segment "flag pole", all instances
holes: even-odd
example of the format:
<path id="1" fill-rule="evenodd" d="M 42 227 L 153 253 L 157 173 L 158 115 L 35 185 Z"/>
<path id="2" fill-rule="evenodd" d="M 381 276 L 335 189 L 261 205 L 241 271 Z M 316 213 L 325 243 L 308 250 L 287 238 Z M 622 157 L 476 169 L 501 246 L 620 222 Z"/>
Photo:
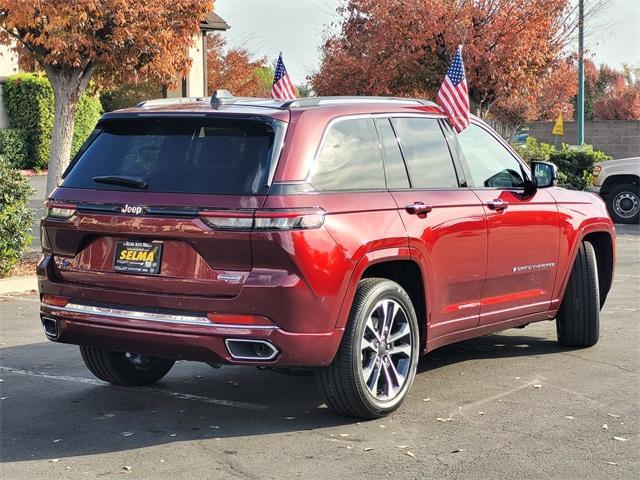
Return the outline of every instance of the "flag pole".
<path id="1" fill-rule="evenodd" d="M 578 88 L 577 111 L 577 145 L 584 145 L 584 0 L 579 0 L 579 14 L 578 25 L 579 29 L 578 36 L 578 57 Z"/>

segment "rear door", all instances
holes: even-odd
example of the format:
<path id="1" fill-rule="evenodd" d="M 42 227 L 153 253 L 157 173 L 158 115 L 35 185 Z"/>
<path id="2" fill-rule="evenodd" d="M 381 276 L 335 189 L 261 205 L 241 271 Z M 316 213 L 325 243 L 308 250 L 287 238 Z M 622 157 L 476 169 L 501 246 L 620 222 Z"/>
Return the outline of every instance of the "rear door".
<path id="1" fill-rule="evenodd" d="M 49 249 L 53 252 L 58 278 L 63 281 L 136 291 L 219 296 L 223 297 L 236 295 L 252 266 L 250 234 L 254 209 L 263 205 L 276 155 L 277 130 L 284 128 L 284 123 L 271 120 L 166 116 L 117 119 L 101 122 L 92 142 L 69 168 L 61 187 L 54 192 L 49 215 L 44 222 Z M 68 205 L 72 214 L 65 219 L 54 207 Z"/>
<path id="2" fill-rule="evenodd" d="M 481 324 L 490 324 L 529 314 L 548 310 L 555 281 L 560 239 L 559 216 L 555 200 L 542 188 L 532 195 L 524 195 L 523 181 L 528 178 L 525 167 L 495 133 L 481 125 L 473 123 L 456 137 L 464 157 L 469 184 L 484 206 L 488 221 L 488 258 L 486 279 L 482 295 Z"/>
<path id="3" fill-rule="evenodd" d="M 470 190 L 464 187 L 462 172 L 457 170 L 438 119 L 420 116 L 376 120 L 385 154 L 385 163 L 389 163 L 389 158 L 404 158 L 409 177 L 409 182 L 403 182 L 399 167 L 387 171 L 387 179 L 409 236 L 409 243 L 418 262 L 422 264 L 428 309 L 429 335 L 433 338 L 477 326 L 480 307 L 480 300 L 487 259 L 487 225 L 483 208 L 477 196 Z"/>

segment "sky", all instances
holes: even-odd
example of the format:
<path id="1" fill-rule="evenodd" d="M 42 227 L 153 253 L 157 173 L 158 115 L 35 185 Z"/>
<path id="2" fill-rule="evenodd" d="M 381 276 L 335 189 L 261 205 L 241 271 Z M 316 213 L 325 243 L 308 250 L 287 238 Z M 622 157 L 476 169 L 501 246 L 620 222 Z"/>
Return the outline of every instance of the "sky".
<path id="1" fill-rule="evenodd" d="M 305 83 L 306 77 L 314 72 L 320 65 L 320 50 L 324 35 L 331 26 L 335 29 L 339 18 L 335 11 L 341 0 L 215 0 L 216 12 L 230 24 L 231 29 L 225 34 L 229 45 L 245 47 L 256 57 L 266 56 L 270 62 L 274 61 L 282 50 L 287 69 L 295 84 Z M 597 65 L 603 63 L 618 68 L 624 63 L 640 66 L 640 0 L 609 0 L 606 9 L 593 24 L 586 23 L 587 36 L 585 46 Z"/>

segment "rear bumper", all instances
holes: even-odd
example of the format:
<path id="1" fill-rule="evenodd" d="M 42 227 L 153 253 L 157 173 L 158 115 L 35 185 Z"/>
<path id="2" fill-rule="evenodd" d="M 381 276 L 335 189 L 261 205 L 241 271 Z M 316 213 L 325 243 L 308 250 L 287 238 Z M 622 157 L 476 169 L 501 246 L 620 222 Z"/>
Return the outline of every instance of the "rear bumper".
<path id="1" fill-rule="evenodd" d="M 55 322 L 55 334 L 48 328 L 47 337 L 51 340 L 63 343 L 98 346 L 112 350 L 134 352 L 174 359 L 245 365 L 274 365 L 292 367 L 318 367 L 330 364 L 337 349 L 343 332 L 338 329 L 328 333 L 297 333 L 287 332 L 277 327 L 253 327 L 224 325 L 197 325 L 128 318 L 87 313 L 41 304 L 41 321 Z M 273 347 L 276 352 L 272 358 L 254 360 L 233 358 L 227 346 L 229 340 L 264 341 Z"/>
<path id="2" fill-rule="evenodd" d="M 257 286 L 247 290 L 246 295 L 228 299 L 214 299 L 198 296 L 182 296 L 152 293 L 128 292 L 87 285 L 72 284 L 57 279 L 51 257 L 45 257 L 38 266 L 39 293 L 69 298 L 71 303 L 63 308 L 41 303 L 40 314 L 48 338 L 56 342 L 97 346 L 112 350 L 141 353 L 167 358 L 231 364 L 294 367 L 318 367 L 330 365 L 341 342 L 343 328 L 336 328 L 336 320 L 325 315 L 326 300 L 301 288 L 300 281 L 287 288 L 281 284 Z M 246 340 L 259 343 L 265 342 L 276 350 L 277 354 L 254 360 L 231 356 L 227 340 Z M 207 321 L 207 312 L 246 315 L 261 315 L 271 320 L 274 325 L 226 325 Z M 188 306 L 193 315 L 181 313 Z M 291 332 L 290 326 L 301 327 Z M 50 332 L 55 326 L 55 335 Z"/>
<path id="3" fill-rule="evenodd" d="M 599 185 L 590 185 L 586 187 L 586 190 L 589 192 L 594 193 L 599 195 L 600 194 L 601 186 Z"/>

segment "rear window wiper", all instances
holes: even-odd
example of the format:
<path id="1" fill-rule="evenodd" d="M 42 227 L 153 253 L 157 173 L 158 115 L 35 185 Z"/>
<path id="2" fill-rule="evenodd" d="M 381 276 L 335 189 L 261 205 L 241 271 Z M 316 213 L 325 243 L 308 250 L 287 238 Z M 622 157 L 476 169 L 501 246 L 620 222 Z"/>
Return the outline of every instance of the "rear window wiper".
<path id="1" fill-rule="evenodd" d="M 106 176 L 96 176 L 91 179 L 95 182 L 104 184 L 117 185 L 131 188 L 142 189 L 147 189 L 147 182 L 143 179 L 138 177 L 122 176 L 108 175 Z"/>

